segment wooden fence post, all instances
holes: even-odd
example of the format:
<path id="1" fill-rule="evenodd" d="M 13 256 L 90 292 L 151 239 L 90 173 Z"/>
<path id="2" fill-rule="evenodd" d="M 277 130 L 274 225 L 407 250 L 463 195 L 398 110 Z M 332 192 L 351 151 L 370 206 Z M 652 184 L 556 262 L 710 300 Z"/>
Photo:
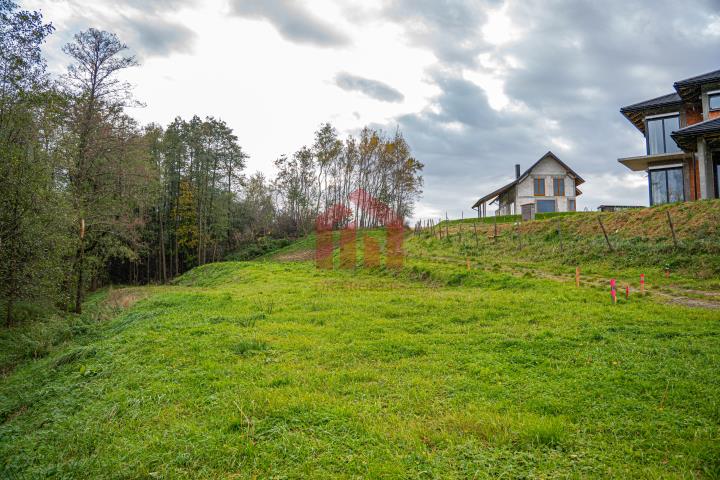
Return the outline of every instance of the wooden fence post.
<path id="1" fill-rule="evenodd" d="M 597 218 L 605 238 L 607 244 L 610 251 L 614 251 L 614 250 L 610 242 L 605 228 L 599 215 Z"/>
<path id="2" fill-rule="evenodd" d="M 575 278 L 576 287 L 579 287 L 580 285 L 580 266 L 576 267 Z"/>
<path id="3" fill-rule="evenodd" d="M 674 227 L 669 210 L 666 210 L 667 217 L 669 225 L 672 235 L 673 242 L 675 248 L 678 248 L 678 244 Z"/>
<path id="4" fill-rule="evenodd" d="M 464 211 L 461 211 L 461 221 L 459 225 L 459 238 L 461 246 L 463 245 L 463 236 L 462 238 L 463 229 Z"/>
<path id="5" fill-rule="evenodd" d="M 446 212 L 446 233 L 445 231 L 446 236 L 446 240 L 449 239 L 449 221 L 447 211 Z"/>

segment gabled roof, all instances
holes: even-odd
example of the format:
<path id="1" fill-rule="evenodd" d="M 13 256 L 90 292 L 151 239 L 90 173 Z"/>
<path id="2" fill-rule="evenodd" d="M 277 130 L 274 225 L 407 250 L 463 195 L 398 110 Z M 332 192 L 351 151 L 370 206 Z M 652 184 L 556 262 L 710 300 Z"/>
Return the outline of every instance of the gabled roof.
<path id="1" fill-rule="evenodd" d="M 584 180 L 573 170 L 552 152 L 549 151 L 541 157 L 515 180 L 500 188 L 486 195 L 478 200 L 471 208 L 476 208 L 481 204 L 493 199 L 498 196 L 508 191 L 527 177 L 536 166 L 542 161 L 547 158 L 551 158 L 560 164 L 570 174 L 575 177 L 575 182 L 576 186 L 584 183 Z"/>

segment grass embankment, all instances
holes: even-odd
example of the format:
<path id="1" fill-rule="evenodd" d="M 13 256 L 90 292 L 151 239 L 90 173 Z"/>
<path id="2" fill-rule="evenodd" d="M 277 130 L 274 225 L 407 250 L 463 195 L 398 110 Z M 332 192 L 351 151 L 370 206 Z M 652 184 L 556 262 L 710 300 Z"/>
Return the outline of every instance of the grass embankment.
<path id="1" fill-rule="evenodd" d="M 497 242 L 494 237 L 494 226 L 481 223 L 457 223 L 446 228 L 435 228 L 432 236 L 428 232 L 409 241 L 408 248 L 414 256 L 425 258 L 443 255 L 470 256 L 483 266 L 498 264 L 503 266 L 522 269 L 535 268 L 567 273 L 580 266 L 589 272 L 597 272 L 608 276 L 629 273 L 636 282 L 640 272 L 651 274 L 660 283 L 665 282 L 659 278 L 667 268 L 675 280 L 690 280 L 700 288 L 718 286 L 717 280 L 720 276 L 720 199 L 669 205 L 611 213 L 581 212 L 577 214 L 527 222 L 499 224 Z M 610 242 L 608 247 L 598 219 L 603 222 Z M 667 213 L 673 222 L 677 244 L 673 240 Z M 474 236 L 476 229 L 479 235 L 477 244 Z M 446 229 L 450 234 L 450 240 L 445 238 Z"/>
<path id="2" fill-rule="evenodd" d="M 592 477 L 601 478 L 717 477 L 720 473 L 720 320 L 716 311 L 656 303 L 653 296 L 610 305 L 606 290 L 568 288 L 567 283 L 460 266 L 452 262 L 431 263 L 429 259 L 411 259 L 402 274 L 382 271 L 317 271 L 311 262 L 257 262 L 213 264 L 190 271 L 175 286 L 161 287 L 113 319 L 96 324 L 92 337 L 80 336 L 3 377 L 0 390 L 0 477 L 118 478 L 344 478 Z"/>

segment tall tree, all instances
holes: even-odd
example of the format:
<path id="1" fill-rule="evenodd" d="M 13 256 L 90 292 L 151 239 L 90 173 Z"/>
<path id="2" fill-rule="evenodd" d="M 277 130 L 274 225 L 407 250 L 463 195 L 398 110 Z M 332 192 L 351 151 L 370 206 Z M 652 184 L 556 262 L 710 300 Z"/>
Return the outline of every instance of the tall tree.
<path id="1" fill-rule="evenodd" d="M 13 323 L 14 306 L 17 300 L 35 295 L 53 270 L 52 261 L 58 258 L 52 247 L 62 217 L 55 212 L 60 200 L 52 188 L 53 166 L 43 147 L 42 131 L 51 132 L 55 126 L 44 121 L 50 118 L 47 105 L 54 96 L 48 85 L 40 49 L 42 44 L 53 29 L 51 25 L 44 24 L 40 13 L 21 10 L 12 1 L 0 0 L 0 159 L 0 259 L 0 296 L 4 301 L 5 325 Z M 45 228 L 56 228 L 46 232 Z"/>
<path id="2" fill-rule="evenodd" d="M 72 162 L 69 166 L 69 176 L 75 212 L 77 212 L 77 251 L 75 259 L 76 285 L 75 312 L 80 313 L 84 296 L 87 246 L 99 247 L 101 234 L 95 230 L 109 217 L 108 193 L 102 189 L 108 185 L 107 176 L 112 170 L 109 166 L 112 162 L 111 158 L 117 146 L 112 137 L 115 122 L 123 122 L 123 108 L 136 103 L 132 98 L 130 86 L 118 78 L 119 72 L 137 64 L 134 56 L 126 55 L 127 46 L 111 33 L 92 28 L 75 35 L 74 42 L 67 44 L 62 50 L 75 61 L 68 68 L 66 90 L 71 99 L 69 117 L 73 137 L 69 153 Z"/>

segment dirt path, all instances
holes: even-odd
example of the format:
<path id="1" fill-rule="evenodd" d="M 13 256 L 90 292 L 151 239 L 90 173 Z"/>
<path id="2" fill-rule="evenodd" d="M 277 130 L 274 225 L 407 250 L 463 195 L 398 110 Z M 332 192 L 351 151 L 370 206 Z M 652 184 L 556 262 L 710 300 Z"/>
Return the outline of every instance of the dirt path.
<path id="1" fill-rule="evenodd" d="M 283 262 L 293 262 L 313 260 L 315 252 L 313 249 L 302 250 L 279 254 L 272 257 L 272 260 Z"/>

